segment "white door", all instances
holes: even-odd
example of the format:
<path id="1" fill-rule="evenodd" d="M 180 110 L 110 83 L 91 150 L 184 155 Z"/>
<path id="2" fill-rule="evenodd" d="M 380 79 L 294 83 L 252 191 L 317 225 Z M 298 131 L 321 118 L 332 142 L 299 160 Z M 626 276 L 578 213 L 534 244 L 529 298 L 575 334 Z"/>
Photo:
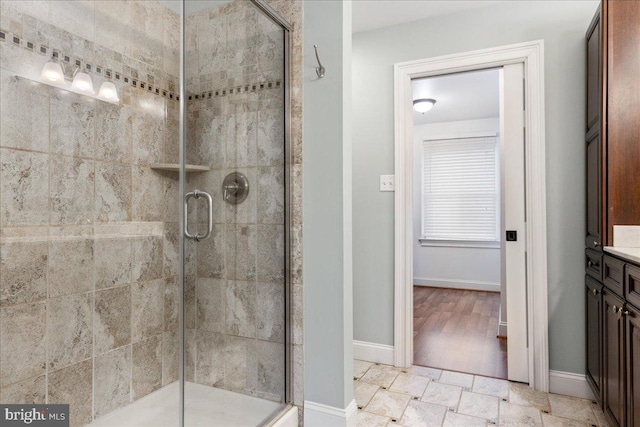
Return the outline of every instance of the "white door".
<path id="1" fill-rule="evenodd" d="M 502 235 L 502 279 L 505 283 L 507 306 L 506 314 L 507 330 L 508 380 L 528 383 L 527 296 L 526 267 L 525 191 L 524 108 L 524 68 L 522 63 L 504 66 L 500 74 L 501 157 L 502 205 L 501 209 Z M 508 234 L 517 239 L 507 241 Z"/>

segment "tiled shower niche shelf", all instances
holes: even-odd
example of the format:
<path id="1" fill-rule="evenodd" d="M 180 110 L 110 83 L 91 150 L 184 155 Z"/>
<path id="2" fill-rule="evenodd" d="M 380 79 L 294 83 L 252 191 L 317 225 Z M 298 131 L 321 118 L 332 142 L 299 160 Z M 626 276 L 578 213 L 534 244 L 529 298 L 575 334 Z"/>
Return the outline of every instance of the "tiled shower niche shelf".
<path id="1" fill-rule="evenodd" d="M 180 165 L 177 163 L 155 163 L 150 165 L 151 169 L 162 171 L 167 171 L 178 172 L 180 169 Z M 192 172 L 205 172 L 210 170 L 210 168 L 206 166 L 186 164 L 185 169 L 187 173 Z"/>
<path id="2" fill-rule="evenodd" d="M 78 95 L 87 97 L 95 99 L 99 101 L 111 104 L 120 104 L 120 100 L 116 101 L 110 101 L 100 97 L 97 94 L 95 95 L 88 94 L 84 92 L 74 90 L 67 86 L 58 85 L 49 83 L 45 81 L 22 76 L 18 76 L 18 78 L 37 83 L 41 84 L 68 92 L 74 93 Z"/>

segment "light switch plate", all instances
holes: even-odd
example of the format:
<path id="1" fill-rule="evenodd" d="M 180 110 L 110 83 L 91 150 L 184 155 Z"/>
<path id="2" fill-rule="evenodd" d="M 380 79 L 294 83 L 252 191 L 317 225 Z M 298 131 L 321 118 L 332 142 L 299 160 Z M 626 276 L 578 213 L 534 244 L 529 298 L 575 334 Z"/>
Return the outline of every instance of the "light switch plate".
<path id="1" fill-rule="evenodd" d="M 391 192 L 395 190 L 395 176 L 393 175 L 380 175 L 380 191 L 391 191 Z"/>

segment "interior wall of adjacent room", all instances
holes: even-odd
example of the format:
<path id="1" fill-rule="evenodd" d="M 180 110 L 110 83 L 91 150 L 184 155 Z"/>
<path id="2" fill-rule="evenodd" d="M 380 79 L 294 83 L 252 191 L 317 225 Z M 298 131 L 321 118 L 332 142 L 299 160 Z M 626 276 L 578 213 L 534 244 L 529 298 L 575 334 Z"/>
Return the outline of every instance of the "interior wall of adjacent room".
<path id="1" fill-rule="evenodd" d="M 354 316 L 354 340 L 393 346 L 394 312 L 394 193 L 378 191 L 379 175 L 394 173 L 394 140 L 393 65 L 397 63 L 536 40 L 544 40 L 545 74 L 545 101 L 547 206 L 549 338 L 550 369 L 575 373 L 584 373 L 585 360 L 584 351 L 584 193 L 584 151 L 585 65 L 584 33 L 598 5 L 598 1 L 519 1 L 497 3 L 487 7 L 354 34 L 353 42 L 353 174 Z"/>
<path id="2" fill-rule="evenodd" d="M 487 290 L 479 285 L 495 285 L 497 289 L 500 285 L 500 248 L 484 248 L 441 246 L 422 246 L 420 241 L 422 230 L 421 218 L 422 214 L 422 144 L 425 139 L 442 136 L 449 136 L 479 133 L 499 133 L 500 125 L 499 118 L 491 118 L 418 125 L 414 125 L 413 189 L 413 276 L 415 285 L 426 285 L 445 286 L 449 284 L 453 287 L 464 285 L 468 286 L 472 289 Z"/>

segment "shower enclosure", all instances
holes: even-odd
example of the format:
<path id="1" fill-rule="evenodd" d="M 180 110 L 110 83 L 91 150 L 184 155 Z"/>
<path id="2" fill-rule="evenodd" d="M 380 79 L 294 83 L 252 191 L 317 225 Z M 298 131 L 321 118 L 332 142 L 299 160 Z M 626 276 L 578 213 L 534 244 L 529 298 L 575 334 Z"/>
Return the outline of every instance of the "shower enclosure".
<path id="1" fill-rule="evenodd" d="M 290 261 L 290 116 L 289 51 L 291 26 L 263 0 L 207 1 L 101 0 L 0 0 L 0 404 L 70 404 L 70 426 L 254 426 L 267 424 L 291 404 Z"/>

